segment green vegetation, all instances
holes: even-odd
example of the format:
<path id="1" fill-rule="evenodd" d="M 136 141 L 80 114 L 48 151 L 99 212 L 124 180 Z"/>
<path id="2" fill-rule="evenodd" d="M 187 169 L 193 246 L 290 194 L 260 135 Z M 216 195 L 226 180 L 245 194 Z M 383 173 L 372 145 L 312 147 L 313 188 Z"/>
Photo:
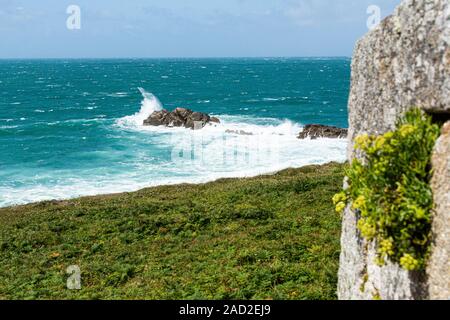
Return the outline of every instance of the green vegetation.
<path id="1" fill-rule="evenodd" d="M 9 208 L 0 209 L 0 299 L 335 299 L 339 253 L 340 220 L 329 200 L 341 187 L 344 174 L 344 165 L 329 164 L 324 166 L 311 166 L 299 169 L 289 169 L 276 174 L 245 179 L 228 179 L 201 185 L 184 185 L 156 187 L 132 193 L 91 197 L 59 202 L 54 201 Z M 81 268 L 82 290 L 66 290 L 66 268 L 76 264 Z"/>
<path id="2" fill-rule="evenodd" d="M 406 114 L 397 124 L 396 130 L 377 137 L 365 135 L 358 137 L 355 142 L 356 151 L 362 151 L 365 156 L 364 161 L 354 160 L 350 168 L 346 173 L 349 178 L 349 188 L 333 198 L 337 211 L 342 212 L 348 203 L 352 203 L 352 208 L 361 214 L 358 224 L 362 236 L 369 240 L 376 240 L 378 248 L 378 262 L 381 266 L 387 258 L 399 263 L 405 270 L 420 270 L 425 267 L 429 251 L 431 236 L 431 212 L 433 208 L 433 198 L 429 182 L 431 178 L 430 165 L 432 151 L 439 134 L 439 126 L 431 123 L 431 119 L 419 110 L 415 109 Z"/>

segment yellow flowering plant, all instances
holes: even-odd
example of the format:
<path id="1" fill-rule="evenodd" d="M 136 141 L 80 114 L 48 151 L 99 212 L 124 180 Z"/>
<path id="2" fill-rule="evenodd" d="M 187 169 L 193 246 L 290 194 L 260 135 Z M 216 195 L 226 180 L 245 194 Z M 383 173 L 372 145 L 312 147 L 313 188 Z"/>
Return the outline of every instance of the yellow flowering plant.
<path id="1" fill-rule="evenodd" d="M 355 159 L 346 172 L 349 184 L 348 188 L 337 195 L 333 199 L 337 211 L 342 212 L 348 204 L 359 216 L 358 227 L 362 236 L 368 240 L 375 240 L 378 247 L 378 253 L 377 262 L 383 262 L 387 258 L 398 263 L 406 270 L 422 270 L 426 265 L 431 239 L 431 213 L 433 208 L 432 193 L 429 183 L 431 178 L 431 154 L 440 130 L 438 125 L 432 123 L 431 118 L 418 109 L 413 109 L 397 122 L 395 130 L 379 136 L 361 135 L 355 139 L 355 149 L 363 154 L 363 159 Z"/>

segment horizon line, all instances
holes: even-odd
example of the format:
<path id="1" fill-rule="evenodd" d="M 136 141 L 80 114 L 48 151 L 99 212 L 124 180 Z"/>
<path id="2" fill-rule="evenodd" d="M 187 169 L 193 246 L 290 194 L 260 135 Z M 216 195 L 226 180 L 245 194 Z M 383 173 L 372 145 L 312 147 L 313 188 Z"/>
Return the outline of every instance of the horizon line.
<path id="1" fill-rule="evenodd" d="M 229 59 L 289 59 L 328 58 L 343 58 L 350 59 L 353 57 L 344 55 L 332 56 L 319 55 L 317 56 L 198 56 L 186 57 L 180 56 L 158 57 L 17 57 L 0 57 L 0 60 L 145 60 L 156 59 L 160 60 L 167 59 Z"/>

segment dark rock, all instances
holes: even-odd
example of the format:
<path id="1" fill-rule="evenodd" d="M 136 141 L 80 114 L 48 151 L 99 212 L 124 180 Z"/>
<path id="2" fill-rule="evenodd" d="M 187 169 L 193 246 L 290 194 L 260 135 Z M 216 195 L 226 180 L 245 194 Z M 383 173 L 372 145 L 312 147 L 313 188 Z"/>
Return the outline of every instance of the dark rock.
<path id="1" fill-rule="evenodd" d="M 156 111 L 150 115 L 148 119 L 144 120 L 144 125 L 149 126 L 183 127 L 193 129 L 199 129 L 203 128 L 206 124 L 211 123 L 220 123 L 220 120 L 217 118 L 211 118 L 208 114 L 197 112 L 193 112 L 192 110 L 184 108 L 176 108 L 174 111 L 170 112 L 166 110 Z"/>
<path id="2" fill-rule="evenodd" d="M 161 111 L 157 111 L 151 114 L 149 118 L 145 120 L 144 121 L 144 125 L 153 126 L 159 126 L 164 124 L 164 120 L 166 117 L 168 113 L 168 111 L 167 110 L 163 110 Z"/>
<path id="3" fill-rule="evenodd" d="M 182 108 L 179 107 L 174 110 L 174 113 L 178 114 L 181 118 L 185 119 L 189 117 L 193 112 L 192 111 L 188 109 Z"/>
<path id="4" fill-rule="evenodd" d="M 191 119 L 194 121 L 199 121 L 208 122 L 210 118 L 210 116 L 206 114 L 198 112 L 193 112 L 191 115 Z"/>
<path id="5" fill-rule="evenodd" d="M 210 120 L 210 122 L 215 123 L 220 123 L 220 120 L 216 117 L 211 117 Z"/>
<path id="6" fill-rule="evenodd" d="M 167 126 L 172 127 L 180 127 L 184 125 L 185 121 L 184 119 L 179 113 L 175 112 L 170 112 L 172 113 L 168 113 L 164 120 L 164 124 Z"/>
<path id="7" fill-rule="evenodd" d="M 328 126 L 315 124 L 311 124 L 305 126 L 304 130 L 299 134 L 298 138 L 301 139 L 312 138 L 310 139 L 325 138 L 346 138 L 348 134 L 348 130 L 332 126 Z"/>

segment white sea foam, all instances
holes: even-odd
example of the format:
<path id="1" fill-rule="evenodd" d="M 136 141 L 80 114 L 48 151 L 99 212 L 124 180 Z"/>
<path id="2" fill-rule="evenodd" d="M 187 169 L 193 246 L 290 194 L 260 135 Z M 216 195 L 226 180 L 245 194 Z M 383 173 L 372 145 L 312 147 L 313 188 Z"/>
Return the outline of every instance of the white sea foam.
<path id="1" fill-rule="evenodd" d="M 117 122 L 118 125 L 123 126 L 140 127 L 143 123 L 153 112 L 162 110 L 163 108 L 162 104 L 156 96 L 144 90 L 143 88 L 139 87 L 138 89 L 142 95 L 143 99 L 141 103 L 141 107 L 140 111 L 135 114 L 131 116 L 127 116 L 120 119 Z"/>
<path id="2" fill-rule="evenodd" d="M 193 130 L 182 128 L 174 128 L 143 126 L 143 121 L 152 113 L 163 108 L 157 97 L 139 87 L 143 98 L 140 111 L 135 114 L 118 119 L 111 128 L 121 140 L 124 134 L 140 147 L 125 155 L 120 152 L 111 156 L 110 152 L 97 155 L 107 162 L 118 164 L 118 168 L 100 167 L 93 172 L 85 171 L 57 173 L 52 172 L 51 176 L 42 178 L 43 184 L 26 174 L 23 179 L 31 179 L 20 187 L 0 186 L 0 207 L 52 199 L 62 199 L 101 194 L 135 191 L 147 187 L 183 183 L 204 183 L 221 178 L 240 177 L 248 177 L 274 172 L 291 167 L 300 167 L 312 164 L 323 164 L 332 161 L 341 162 L 345 161 L 347 143 L 346 139 L 334 139 L 300 140 L 296 138 L 303 125 L 288 120 L 238 115 L 215 115 L 221 119 L 221 124 L 208 125 L 201 130 Z M 155 149 L 145 144 L 151 140 L 157 142 L 157 149 L 172 152 L 170 162 L 154 161 Z M 133 131 L 140 134 L 133 136 Z M 44 182 L 51 180 L 55 183 Z"/>
<path id="3" fill-rule="evenodd" d="M 0 207 L 55 199 L 59 200 L 85 196 L 135 191 L 147 187 L 185 183 L 204 183 L 223 178 L 232 178 L 251 177 L 263 174 L 270 174 L 288 168 L 296 168 L 313 164 L 324 164 L 332 161 L 345 162 L 346 139 L 334 139 L 300 140 L 291 135 L 286 134 L 292 132 L 296 126 L 287 122 L 277 126 L 269 126 L 264 135 L 260 137 L 236 135 L 224 145 L 222 141 L 211 136 L 206 141 L 206 147 L 201 151 L 205 154 L 200 158 L 188 159 L 180 158 L 169 163 L 156 165 L 145 162 L 145 154 L 134 170 L 125 173 L 114 175 L 107 174 L 85 175 L 69 178 L 60 178 L 55 185 L 50 186 L 45 184 L 35 183 L 20 188 L 4 186 L 0 188 Z M 185 130 L 184 134 L 176 134 L 165 142 L 174 144 L 174 148 L 185 146 L 186 141 L 195 141 L 194 135 L 200 132 Z M 228 153 L 228 149 L 241 151 L 241 155 L 246 152 L 259 158 L 256 164 L 237 154 L 234 158 L 225 159 L 223 154 Z M 275 142 L 278 153 L 270 154 L 266 152 Z M 247 130 L 257 129 L 261 132 L 265 130 L 258 126 L 248 125 Z M 215 131 L 209 127 L 206 131 Z"/>
<path id="4" fill-rule="evenodd" d="M 107 94 L 107 96 L 116 98 L 120 98 L 127 97 L 128 95 L 128 93 L 126 92 L 115 92 L 117 93 Z"/>
<path id="5" fill-rule="evenodd" d="M 133 116 L 119 119 L 116 124 L 121 129 L 133 130 L 152 134 L 158 134 L 158 143 L 179 152 L 187 147 L 195 146 L 196 150 L 188 150 L 189 158 L 183 157 L 175 164 L 180 170 L 184 167 L 198 169 L 203 175 L 207 175 L 206 181 L 216 178 L 232 176 L 242 176 L 265 173 L 290 167 L 297 167 L 309 164 L 325 163 L 331 161 L 345 161 L 346 140 L 338 139 L 299 140 L 297 136 L 302 129 L 302 125 L 288 120 L 237 115 L 217 115 L 221 120 L 221 124 L 208 125 L 201 130 L 196 131 L 183 128 L 174 128 L 147 126 L 143 126 L 143 122 L 154 110 L 158 110 L 162 107 L 156 97 L 144 91 L 144 99 L 140 112 Z M 224 161 L 224 154 L 234 153 L 233 159 Z M 196 179 L 195 175 L 187 170 L 190 177 L 186 182 L 192 182 Z M 172 161 L 178 160 L 172 157 Z"/>

